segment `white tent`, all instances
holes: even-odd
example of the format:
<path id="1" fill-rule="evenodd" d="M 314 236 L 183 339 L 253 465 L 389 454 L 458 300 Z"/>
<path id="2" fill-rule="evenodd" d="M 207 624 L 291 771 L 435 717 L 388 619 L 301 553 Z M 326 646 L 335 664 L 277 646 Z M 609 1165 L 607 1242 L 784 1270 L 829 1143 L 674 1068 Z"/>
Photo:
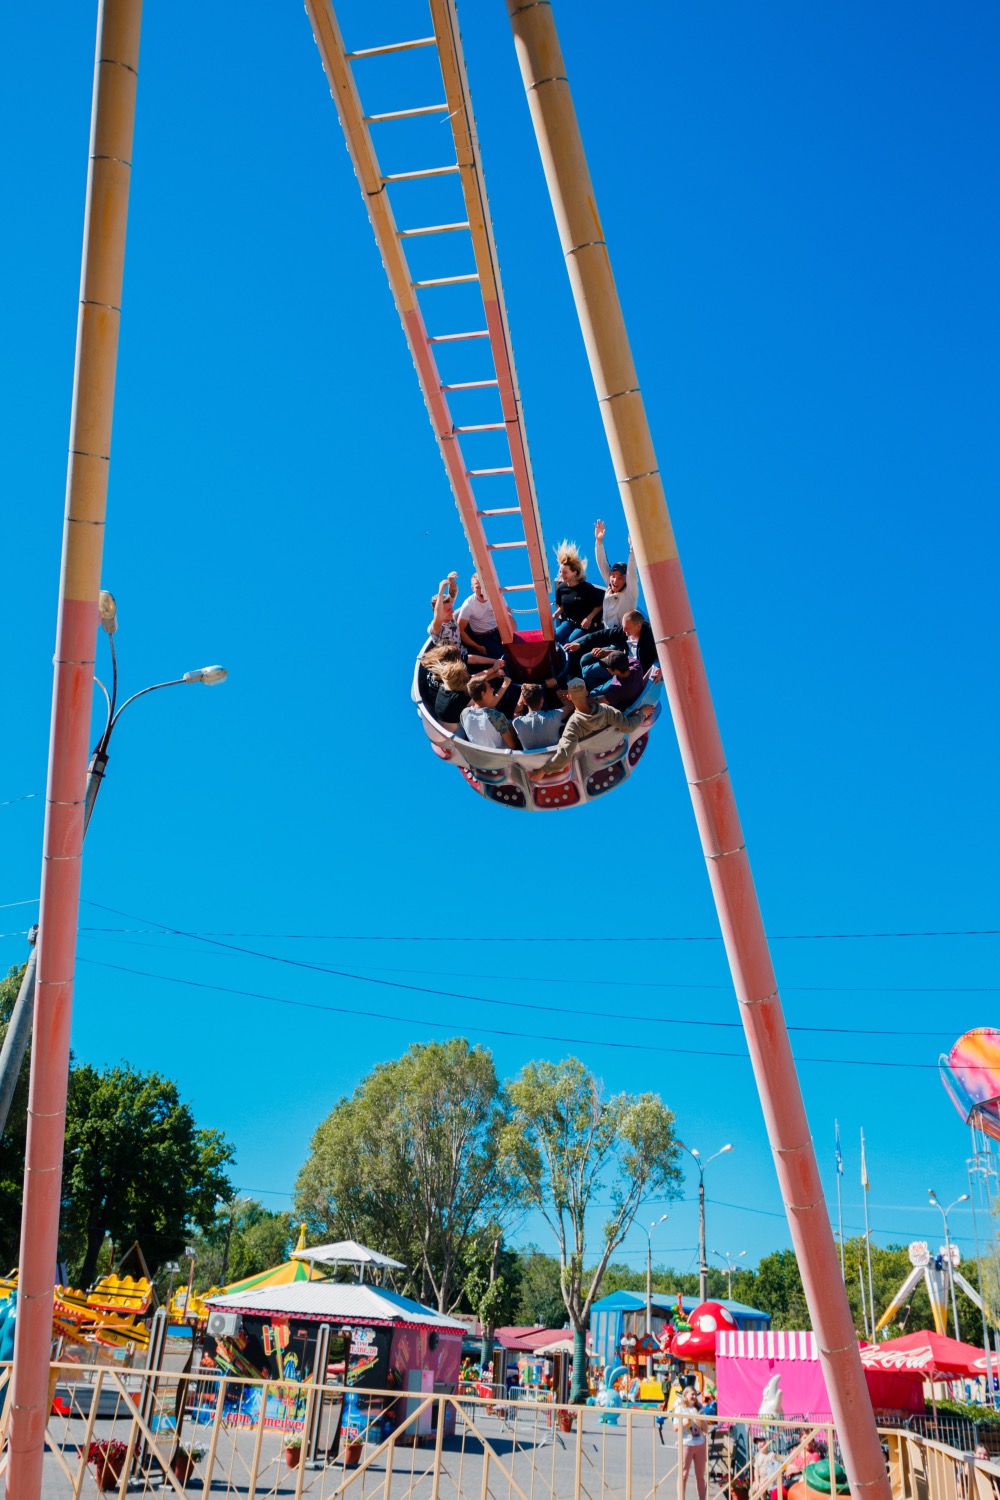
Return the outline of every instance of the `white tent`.
<path id="1" fill-rule="evenodd" d="M 263 1286 L 228 1295 L 224 1291 L 204 1300 L 214 1310 L 249 1314 L 265 1317 L 298 1318 L 349 1324 L 406 1325 L 436 1329 L 443 1333 L 460 1335 L 465 1331 L 462 1323 L 390 1290 L 357 1283 L 340 1283 L 330 1280 L 293 1282 L 279 1286 Z"/>
<path id="2" fill-rule="evenodd" d="M 334 1272 L 340 1266 L 354 1267 L 357 1271 L 359 1281 L 363 1281 L 367 1269 L 372 1280 L 378 1271 L 380 1283 L 384 1286 L 387 1272 L 393 1269 L 406 1269 L 403 1264 L 381 1253 L 370 1249 L 350 1239 L 325 1245 L 298 1249 L 292 1253 L 292 1259 L 306 1262 L 310 1267 L 319 1266 Z"/>

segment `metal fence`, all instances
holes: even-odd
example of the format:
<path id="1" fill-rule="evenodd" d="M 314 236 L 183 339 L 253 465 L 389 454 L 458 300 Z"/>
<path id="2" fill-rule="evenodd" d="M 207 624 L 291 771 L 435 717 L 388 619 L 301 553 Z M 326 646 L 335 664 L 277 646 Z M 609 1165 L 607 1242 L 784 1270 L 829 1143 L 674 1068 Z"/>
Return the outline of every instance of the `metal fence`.
<path id="1" fill-rule="evenodd" d="M 828 1423 L 729 1421 L 698 1416 L 706 1437 L 699 1459 L 679 1450 L 675 1419 L 654 1409 L 562 1406 L 492 1387 L 487 1397 L 462 1389 L 425 1394 L 379 1391 L 213 1375 L 180 1375 L 65 1363 L 52 1366 L 53 1410 L 46 1433 L 44 1500 L 79 1500 L 99 1489 L 125 1496 L 201 1491 L 244 1500 L 469 1500 L 684 1500 L 686 1467 L 688 1494 L 695 1495 L 699 1466 L 704 1463 L 710 1500 L 767 1500 L 818 1449 L 837 1455 L 836 1434 Z M 1000 1500 L 1000 1470 L 914 1432 L 883 1432 L 895 1500 Z M 0 1371 L 0 1488 L 5 1473 L 9 1367 Z"/>

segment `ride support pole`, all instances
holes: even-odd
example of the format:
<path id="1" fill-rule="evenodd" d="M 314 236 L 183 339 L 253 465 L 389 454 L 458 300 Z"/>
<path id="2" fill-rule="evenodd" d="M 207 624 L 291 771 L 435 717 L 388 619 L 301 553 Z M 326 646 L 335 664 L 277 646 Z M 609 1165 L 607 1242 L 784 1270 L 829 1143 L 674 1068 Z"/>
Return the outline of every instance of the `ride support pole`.
<path id="1" fill-rule="evenodd" d="M 56 1269 L 71 1016 L 98 611 L 125 244 L 142 0 L 102 0 L 99 4 L 82 264 L 49 749 L 18 1294 L 9 1437 L 8 1497 L 12 1500 L 40 1500 L 52 1332 L 53 1289 Z"/>
<path id="2" fill-rule="evenodd" d="M 671 709 L 795 1249 L 853 1496 L 889 1500 L 891 1494 L 779 996 L 656 458 L 620 306 L 549 0 L 507 0 L 520 66 L 629 529 L 633 538 Z"/>

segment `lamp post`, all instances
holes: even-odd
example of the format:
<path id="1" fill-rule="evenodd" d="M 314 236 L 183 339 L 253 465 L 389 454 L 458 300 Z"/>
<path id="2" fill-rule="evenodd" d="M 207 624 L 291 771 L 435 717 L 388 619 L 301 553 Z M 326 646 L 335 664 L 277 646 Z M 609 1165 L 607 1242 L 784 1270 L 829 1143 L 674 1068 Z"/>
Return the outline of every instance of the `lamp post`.
<path id="1" fill-rule="evenodd" d="M 941 1211 L 943 1220 L 948 1276 L 952 1306 L 955 1340 L 960 1340 L 959 1324 L 952 1255 L 947 1216 L 958 1204 L 969 1200 L 969 1193 L 964 1193 L 954 1200 L 946 1209 L 939 1201 L 933 1189 L 928 1189 L 929 1201 Z"/>
<path id="2" fill-rule="evenodd" d="M 701 1302 L 707 1301 L 707 1284 L 708 1268 L 706 1256 L 706 1235 L 704 1174 L 706 1167 L 716 1158 L 733 1150 L 733 1145 L 729 1142 L 703 1162 L 698 1150 L 678 1141 L 678 1145 L 692 1156 L 699 1170 L 699 1293 Z"/>
<path id="3" fill-rule="evenodd" d="M 191 1246 L 185 1246 L 184 1255 L 190 1259 L 190 1265 L 184 1316 L 186 1320 L 192 1316 L 192 1303 L 193 1283 L 196 1254 L 195 1248 Z"/>
<path id="4" fill-rule="evenodd" d="M 728 1300 L 732 1301 L 732 1278 L 733 1272 L 739 1269 L 738 1265 L 738 1261 L 748 1253 L 744 1250 L 738 1253 L 735 1261 L 731 1260 L 728 1252 L 724 1255 L 715 1249 L 711 1253 L 718 1258 L 723 1261 L 727 1273 L 728 1283 Z"/>
<path id="5" fill-rule="evenodd" d="M 170 1309 L 173 1297 L 176 1276 L 179 1274 L 180 1268 L 178 1262 L 171 1260 L 163 1268 L 169 1275 L 169 1281 L 166 1302 L 166 1307 L 169 1319 Z"/>
<path id="6" fill-rule="evenodd" d="M 109 759 L 109 743 L 114 730 L 125 710 L 140 697 L 166 687 L 198 683 L 214 685 L 227 679 L 227 670 L 217 665 L 186 672 L 181 677 L 152 685 L 135 693 L 118 707 L 118 671 L 114 637 L 117 630 L 117 611 L 114 597 L 107 591 L 102 590 L 99 597 L 100 624 L 108 636 L 112 668 L 111 691 L 95 676 L 94 681 L 104 695 L 107 710 L 105 725 L 91 755 L 88 767 L 84 809 L 84 835 L 88 827 Z M 38 929 L 33 929 L 30 939 L 32 946 L 0 1055 L 0 1135 L 3 1132 L 31 1033 L 35 988 L 36 958 L 35 935 Z"/>
<path id="7" fill-rule="evenodd" d="M 646 1300 L 646 1312 L 645 1331 L 647 1335 L 651 1334 L 652 1320 L 652 1308 L 651 1304 L 652 1296 L 651 1273 L 651 1231 L 667 1220 L 668 1216 L 665 1212 L 660 1218 L 651 1222 L 649 1228 L 644 1225 L 640 1225 L 647 1238 Z M 652 1375 L 652 1355 L 647 1358 L 647 1373 Z"/>

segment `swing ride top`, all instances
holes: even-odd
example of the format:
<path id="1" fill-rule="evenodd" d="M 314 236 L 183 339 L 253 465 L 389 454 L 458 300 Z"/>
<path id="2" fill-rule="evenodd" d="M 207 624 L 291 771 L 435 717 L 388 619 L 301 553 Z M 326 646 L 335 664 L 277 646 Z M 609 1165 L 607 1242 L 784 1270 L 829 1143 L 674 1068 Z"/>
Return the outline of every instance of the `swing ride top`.
<path id="1" fill-rule="evenodd" d="M 456 16 L 451 0 L 429 0 L 434 34 L 409 41 L 348 52 L 331 6 L 308 6 L 318 46 L 477 573 L 495 615 L 511 678 L 524 682 L 554 675 L 561 650 L 555 645 L 549 573 L 476 130 Z M 660 682 L 650 682 L 637 706 L 654 710 L 642 727 L 624 734 L 611 728 L 583 742 L 566 768 L 539 784 L 528 773 L 542 768 L 552 753 L 491 749 L 473 744 L 439 724 L 421 699 L 418 661 L 410 694 L 437 757 L 457 767 L 474 790 L 498 804 L 525 810 L 558 810 L 588 802 L 620 785 L 643 757 L 651 725 L 659 715 Z M 428 72 L 445 97 L 425 104 L 390 96 L 396 107 L 365 113 L 355 69 L 381 58 L 398 64 L 425 50 L 437 61 Z M 455 160 L 402 171 L 386 171 L 376 151 L 372 128 L 386 126 L 396 138 L 386 144 L 391 154 L 404 124 L 446 118 Z M 407 191 L 419 224 L 399 228 L 389 195 Z M 468 326 L 452 328 L 443 302 L 448 288 L 466 293 L 457 303 Z M 473 413 L 489 420 L 463 420 L 453 415 L 488 391 L 492 407 Z M 438 275 L 414 271 L 414 254 L 435 247 Z M 401 91 L 398 65 L 395 77 L 375 81 Z M 452 243 L 447 254 L 440 248 L 444 236 Z"/>

